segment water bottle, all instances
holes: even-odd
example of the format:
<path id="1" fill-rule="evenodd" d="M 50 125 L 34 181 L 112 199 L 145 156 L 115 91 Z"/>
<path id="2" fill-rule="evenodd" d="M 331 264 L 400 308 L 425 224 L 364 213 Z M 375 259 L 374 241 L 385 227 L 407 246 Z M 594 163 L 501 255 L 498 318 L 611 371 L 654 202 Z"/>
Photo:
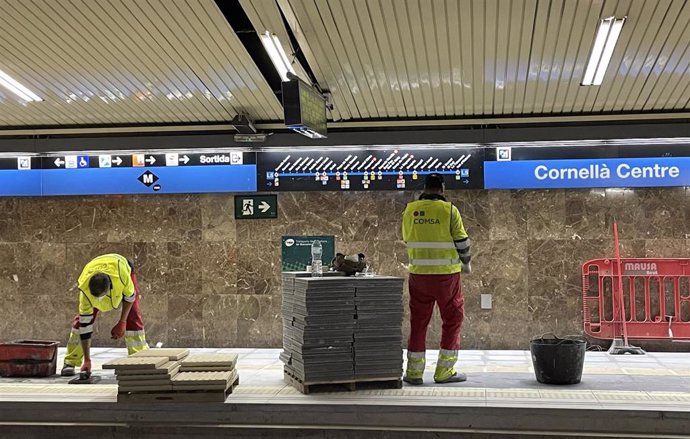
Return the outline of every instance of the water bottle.
<path id="1" fill-rule="evenodd" d="M 312 244 L 311 249 L 312 260 L 311 265 L 311 269 L 312 277 L 322 277 L 322 245 L 319 240 L 315 240 Z"/>

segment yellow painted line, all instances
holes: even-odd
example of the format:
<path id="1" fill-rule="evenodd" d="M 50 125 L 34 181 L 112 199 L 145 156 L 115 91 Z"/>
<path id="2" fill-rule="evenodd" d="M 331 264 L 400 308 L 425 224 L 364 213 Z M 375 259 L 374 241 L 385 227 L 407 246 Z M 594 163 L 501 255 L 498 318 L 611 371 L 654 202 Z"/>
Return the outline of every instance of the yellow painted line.
<path id="1" fill-rule="evenodd" d="M 238 385 L 233 391 L 233 395 L 249 395 L 247 396 L 256 395 L 277 395 L 284 387 L 254 386 L 248 386 Z"/>
<path id="2" fill-rule="evenodd" d="M 486 389 L 482 388 L 433 388 L 433 396 L 442 397 L 452 397 L 459 398 L 476 399 L 480 399 L 484 400 L 486 397 Z"/>
<path id="3" fill-rule="evenodd" d="M 539 391 L 535 390 L 519 389 L 487 389 L 486 395 L 488 399 L 539 399 L 540 397 Z"/>
<path id="4" fill-rule="evenodd" d="M 543 399 L 562 400 L 587 400 L 591 401 L 596 402 L 596 398 L 592 391 L 588 390 L 539 390 L 540 395 Z"/>
<path id="5" fill-rule="evenodd" d="M 666 369 L 680 376 L 683 376 L 690 377 L 690 368 L 685 368 L 681 369 Z"/>
<path id="6" fill-rule="evenodd" d="M 44 385 L 30 384 L 0 384 L 0 394 L 20 394 L 24 395 L 41 394 L 98 394 L 109 395 L 117 393 L 117 385 L 101 385 L 97 384 L 87 385 L 74 385 L 48 384 Z"/>
<path id="7" fill-rule="evenodd" d="M 603 401 L 651 401 L 652 399 L 646 392 L 636 391 L 592 391 L 598 400 Z"/>
<path id="8" fill-rule="evenodd" d="M 682 402 L 686 402 L 690 403 L 690 393 L 670 392 L 647 392 L 651 399 L 655 401 L 665 401 Z"/>
<path id="9" fill-rule="evenodd" d="M 277 396 L 286 396 L 301 395 L 301 393 L 296 389 L 290 386 L 286 386 L 286 387 L 282 389 L 278 392 Z"/>

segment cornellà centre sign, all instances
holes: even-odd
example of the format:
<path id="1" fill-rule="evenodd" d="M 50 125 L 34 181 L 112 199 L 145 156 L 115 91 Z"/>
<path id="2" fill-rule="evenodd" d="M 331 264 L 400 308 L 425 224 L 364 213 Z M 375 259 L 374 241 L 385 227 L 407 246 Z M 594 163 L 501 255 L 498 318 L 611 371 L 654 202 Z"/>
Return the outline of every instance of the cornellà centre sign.
<path id="1" fill-rule="evenodd" d="M 661 157 L 656 158 L 592 159 L 564 160 L 529 160 L 507 161 L 487 161 L 484 165 L 486 189 L 520 189 L 638 187 L 669 187 L 690 185 L 690 157 Z"/>

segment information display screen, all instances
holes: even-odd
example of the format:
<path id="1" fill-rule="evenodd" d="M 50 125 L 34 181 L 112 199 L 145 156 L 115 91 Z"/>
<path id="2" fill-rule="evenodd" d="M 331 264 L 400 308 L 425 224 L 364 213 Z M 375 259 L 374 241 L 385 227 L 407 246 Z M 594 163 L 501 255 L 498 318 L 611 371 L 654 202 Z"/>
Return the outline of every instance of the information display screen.
<path id="1" fill-rule="evenodd" d="M 309 85 L 295 78 L 294 80 L 282 83 L 282 95 L 284 110 L 284 121 L 286 126 L 310 138 L 325 138 L 327 133 L 327 124 L 326 103 L 324 98 Z"/>
<path id="2" fill-rule="evenodd" d="M 268 191 L 343 191 L 354 190 L 358 191 L 375 190 L 418 190 L 422 188 L 425 176 L 433 172 L 444 174 L 447 188 L 483 188 L 483 149 L 472 147 L 449 147 L 407 149 L 383 148 L 278 152 L 261 152 L 257 156 L 258 182 L 259 190 Z"/>

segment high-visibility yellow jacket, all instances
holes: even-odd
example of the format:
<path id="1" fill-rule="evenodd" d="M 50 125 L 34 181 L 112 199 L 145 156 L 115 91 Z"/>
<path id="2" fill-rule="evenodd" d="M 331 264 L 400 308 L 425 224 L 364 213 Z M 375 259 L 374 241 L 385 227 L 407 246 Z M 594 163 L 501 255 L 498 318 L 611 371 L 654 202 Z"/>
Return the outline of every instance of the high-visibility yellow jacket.
<path id="1" fill-rule="evenodd" d="M 97 257 L 86 264 L 78 280 L 78 287 L 80 291 L 79 312 L 80 316 L 87 316 L 93 314 L 94 308 L 102 312 L 110 311 L 119 307 L 123 299 L 128 302 L 133 302 L 135 299 L 135 289 L 131 277 L 131 268 L 126 258 L 117 254 L 108 254 Z M 89 288 L 89 281 L 92 276 L 99 272 L 108 275 L 112 283 L 112 287 L 111 292 L 100 298 L 98 298 L 92 295 Z"/>
<path id="2" fill-rule="evenodd" d="M 410 273 L 419 274 L 450 274 L 460 272 L 463 263 L 470 264 L 470 243 L 458 209 L 439 195 L 433 195 L 423 194 L 420 200 L 408 203 L 403 215 L 402 228 L 402 236 L 407 245 Z"/>

